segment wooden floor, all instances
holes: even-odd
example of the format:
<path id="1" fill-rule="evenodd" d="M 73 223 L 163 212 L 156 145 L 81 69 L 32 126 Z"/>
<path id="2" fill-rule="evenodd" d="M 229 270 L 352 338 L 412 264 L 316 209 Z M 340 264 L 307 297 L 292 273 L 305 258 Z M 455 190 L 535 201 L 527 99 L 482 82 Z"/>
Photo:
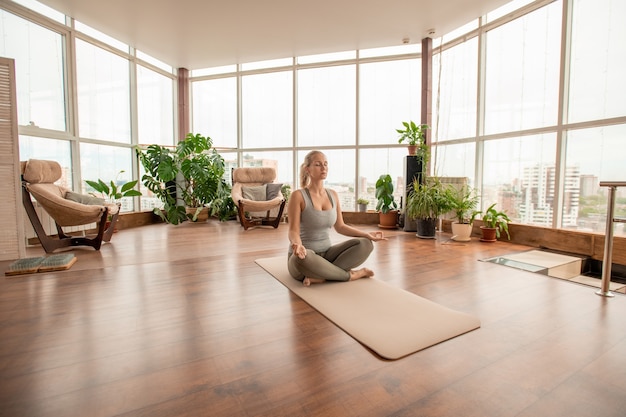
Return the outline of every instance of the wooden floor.
<path id="1" fill-rule="evenodd" d="M 88 249 L 74 251 L 79 261 L 68 271 L 3 278 L 0 289 L 0 417 L 147 416 L 556 416 L 626 416 L 626 295 L 618 294 L 612 299 L 597 296 L 593 288 L 478 260 L 530 248 L 507 243 L 451 243 L 444 234 L 436 240 L 420 240 L 412 233 L 390 230 L 387 242 L 379 242 L 366 265 L 374 270 L 377 278 L 446 306 L 478 316 L 483 326 L 479 329 L 395 361 L 383 360 L 340 330 L 254 263 L 254 259 L 287 254 L 287 226 L 244 230 L 235 222 L 220 223 L 212 220 L 203 224 L 154 225 L 120 231 L 98 252 Z M 32 248 L 29 257 L 44 254 L 39 248 Z M 0 262 L 3 271 L 10 262 Z"/>

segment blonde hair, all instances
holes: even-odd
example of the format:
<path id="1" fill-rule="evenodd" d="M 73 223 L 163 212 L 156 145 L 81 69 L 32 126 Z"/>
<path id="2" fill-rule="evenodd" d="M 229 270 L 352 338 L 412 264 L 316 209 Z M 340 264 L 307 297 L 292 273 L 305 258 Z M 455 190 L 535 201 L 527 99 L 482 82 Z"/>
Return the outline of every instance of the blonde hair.
<path id="1" fill-rule="evenodd" d="M 311 151 L 305 156 L 304 161 L 300 166 L 299 178 L 300 180 L 300 188 L 304 188 L 309 185 L 310 179 L 306 170 L 306 167 L 310 166 L 314 157 L 318 155 L 322 155 L 325 156 L 323 152 L 315 150 Z"/>

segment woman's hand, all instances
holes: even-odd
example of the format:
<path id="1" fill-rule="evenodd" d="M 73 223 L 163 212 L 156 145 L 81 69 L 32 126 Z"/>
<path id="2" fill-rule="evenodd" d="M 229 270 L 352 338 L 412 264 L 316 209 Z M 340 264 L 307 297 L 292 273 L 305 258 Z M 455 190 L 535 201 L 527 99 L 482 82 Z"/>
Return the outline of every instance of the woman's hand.
<path id="1" fill-rule="evenodd" d="M 306 255 L 306 248 L 301 244 L 294 243 L 293 245 L 292 243 L 292 249 L 293 253 L 301 259 L 304 259 Z"/>
<path id="2" fill-rule="evenodd" d="M 369 232 L 367 235 L 367 236 L 370 240 L 375 241 L 388 240 L 386 237 L 385 238 L 382 231 L 377 231 L 375 232 Z"/>

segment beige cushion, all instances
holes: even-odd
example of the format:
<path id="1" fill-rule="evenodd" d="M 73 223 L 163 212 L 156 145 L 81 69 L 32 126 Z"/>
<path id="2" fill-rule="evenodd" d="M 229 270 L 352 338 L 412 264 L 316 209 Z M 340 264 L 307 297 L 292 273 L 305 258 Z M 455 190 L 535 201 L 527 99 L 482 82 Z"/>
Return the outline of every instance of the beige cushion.
<path id="1" fill-rule="evenodd" d="M 252 183 L 263 184 L 270 183 L 274 181 L 276 177 L 276 170 L 272 167 L 244 167 L 235 169 L 233 173 L 233 181 L 241 183 Z"/>
<path id="2" fill-rule="evenodd" d="M 61 165 L 55 161 L 30 159 L 24 166 L 23 176 L 24 180 L 32 184 L 43 183 L 53 183 L 60 179 L 62 175 Z"/>

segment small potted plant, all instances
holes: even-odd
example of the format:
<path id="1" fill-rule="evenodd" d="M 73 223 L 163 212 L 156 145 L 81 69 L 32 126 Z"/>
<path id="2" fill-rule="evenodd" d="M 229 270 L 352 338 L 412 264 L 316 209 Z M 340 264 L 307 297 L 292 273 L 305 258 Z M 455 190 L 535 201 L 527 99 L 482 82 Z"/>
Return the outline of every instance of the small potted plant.
<path id="1" fill-rule="evenodd" d="M 506 213 L 499 211 L 495 209 L 496 203 L 493 203 L 482 215 L 483 226 L 481 228 L 483 235 L 481 241 L 486 242 L 494 242 L 501 237 L 501 231 L 504 231 L 507 235 L 507 236 L 510 241 L 510 235 L 508 229 L 508 224 L 511 220 Z"/>
<path id="2" fill-rule="evenodd" d="M 448 190 L 452 211 L 454 212 L 456 221 L 452 223 L 452 240 L 459 241 L 467 241 L 471 240 L 470 236 L 472 231 L 473 221 L 480 211 L 475 210 L 479 202 L 479 197 L 475 189 L 465 185 L 459 188 L 450 187 Z"/>
<path id="3" fill-rule="evenodd" d="M 379 211 L 379 227 L 384 228 L 396 228 L 398 219 L 398 207 L 393 194 L 394 188 L 392 179 L 389 174 L 382 174 L 376 182 L 376 192 L 375 196 L 377 199 L 376 211 Z"/>
<path id="4" fill-rule="evenodd" d="M 117 173 L 116 180 L 110 180 L 109 185 L 99 178 L 97 181 L 87 180 L 84 181 L 97 192 L 101 194 L 102 198 L 108 199 L 111 202 L 116 202 L 124 197 L 128 197 L 141 196 L 141 192 L 135 189 L 134 188 L 138 182 L 137 180 L 126 182 L 120 184 L 118 178 L 126 171 L 122 170 Z M 90 192 L 90 194 L 95 196 L 94 192 Z"/>
<path id="5" fill-rule="evenodd" d="M 361 212 L 365 212 L 367 211 L 367 207 L 370 201 L 364 198 L 359 198 L 357 199 L 358 211 Z"/>
<path id="6" fill-rule="evenodd" d="M 125 197 L 129 197 L 142 196 L 141 192 L 134 188 L 138 182 L 138 180 L 134 180 L 120 183 L 118 179 L 125 171 L 124 170 L 120 170 L 117 175 L 115 180 L 110 180 L 108 184 L 99 178 L 97 181 L 87 180 L 84 181 L 96 192 L 100 193 L 101 197 L 110 202 L 118 205 L 118 207 L 122 204 L 118 201 Z M 109 214 L 105 226 L 107 230 L 112 222 L 112 216 Z M 97 197 L 93 192 L 89 192 L 92 196 Z M 114 232 L 117 232 L 117 227 L 114 225 Z"/>
<path id="7" fill-rule="evenodd" d="M 426 130 L 430 127 L 426 124 L 422 124 L 418 125 L 412 121 L 407 122 L 402 122 L 404 129 L 396 129 L 396 132 L 400 135 L 398 139 L 398 143 L 402 143 L 406 141 L 409 148 L 409 155 L 419 155 L 423 156 L 428 152 L 428 148 L 426 144 Z"/>

